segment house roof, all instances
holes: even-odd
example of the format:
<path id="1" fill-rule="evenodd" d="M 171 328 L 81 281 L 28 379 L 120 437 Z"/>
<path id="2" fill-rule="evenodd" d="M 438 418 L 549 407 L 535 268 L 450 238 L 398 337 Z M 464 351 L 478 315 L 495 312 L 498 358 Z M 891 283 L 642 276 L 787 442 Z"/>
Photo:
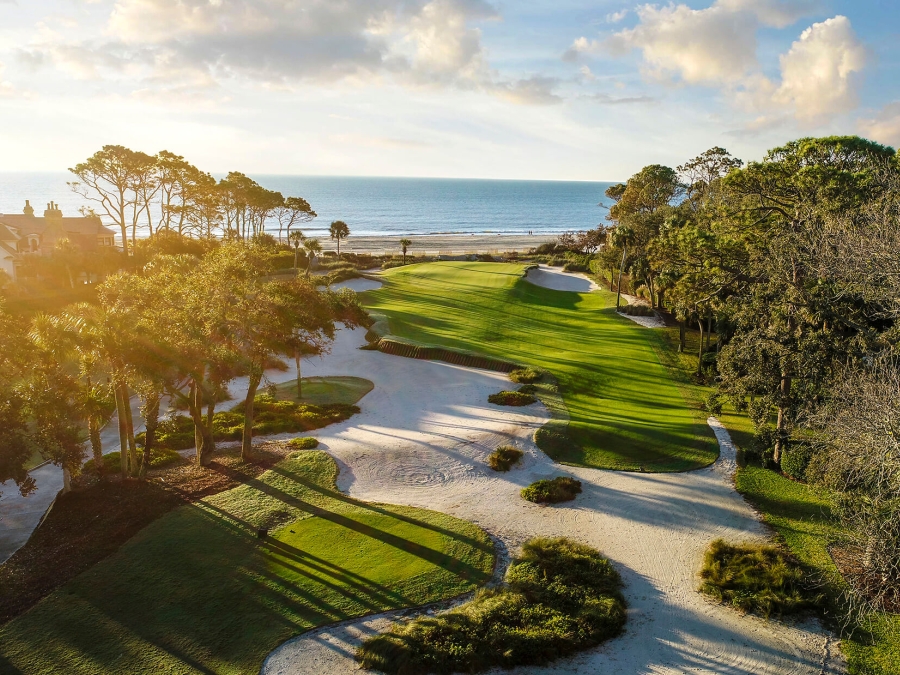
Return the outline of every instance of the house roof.
<path id="1" fill-rule="evenodd" d="M 0 221 L 0 242 L 7 241 L 11 241 L 15 242 L 20 240 L 21 238 L 16 232 L 11 230 L 7 227 Z"/>
<path id="2" fill-rule="evenodd" d="M 75 234 L 104 236 L 116 234 L 113 230 L 103 225 L 99 217 L 95 216 L 87 217 L 61 217 L 62 228 L 65 232 Z M 24 234 L 43 234 L 50 225 L 45 217 L 38 217 L 21 214 L 13 214 L 9 215 L 0 215 L 0 223 L 17 228 Z"/>

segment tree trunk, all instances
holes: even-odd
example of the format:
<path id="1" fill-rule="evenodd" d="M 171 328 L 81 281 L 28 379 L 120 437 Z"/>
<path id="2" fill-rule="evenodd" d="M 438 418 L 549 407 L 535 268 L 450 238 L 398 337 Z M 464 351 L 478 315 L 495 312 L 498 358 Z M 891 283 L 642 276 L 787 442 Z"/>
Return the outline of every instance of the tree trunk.
<path id="1" fill-rule="evenodd" d="M 781 377 L 777 424 L 776 429 L 776 439 L 773 459 L 776 464 L 780 465 L 783 453 L 787 444 L 787 413 L 788 401 L 790 394 L 792 381 L 792 377 L 785 372 L 783 372 Z"/>
<path id="2" fill-rule="evenodd" d="M 700 374 L 702 371 L 702 367 L 704 352 L 704 327 L 703 318 L 698 319 L 698 323 L 700 331 L 700 343 L 698 355 L 698 359 L 697 374 Z"/>
<path id="3" fill-rule="evenodd" d="M 146 427 L 144 448 L 139 470 L 139 477 L 144 478 L 149 470 L 151 458 L 151 453 L 155 446 L 159 415 L 160 403 L 161 396 L 159 392 L 153 392 L 148 395 L 142 412 L 144 417 Z"/>
<path id="4" fill-rule="evenodd" d="M 68 467 L 69 466 L 63 465 L 63 485 L 62 494 L 68 494 L 71 490 L 71 480 L 72 476 L 71 472 Z"/>
<path id="5" fill-rule="evenodd" d="M 619 274 L 617 286 L 617 290 L 616 311 L 618 312 L 620 304 L 621 288 L 622 274 L 623 276 L 624 266 L 626 259 L 627 245 L 623 245 L 623 254 Z"/>
<path id="6" fill-rule="evenodd" d="M 126 383 L 122 383 L 123 393 L 123 402 L 126 415 L 126 426 L 129 460 L 129 475 L 136 476 L 138 472 L 138 461 L 133 418 L 130 401 L 130 392 Z"/>
<path id="7" fill-rule="evenodd" d="M 295 275 L 299 276 L 298 264 L 299 262 L 299 247 L 295 247 L 294 265 Z"/>
<path id="8" fill-rule="evenodd" d="M 253 432 L 255 395 L 261 380 L 262 372 L 255 372 L 250 375 L 247 395 L 244 404 L 244 412 L 245 418 L 242 438 L 241 461 L 250 461 L 252 458 L 252 444 Z"/>
<path id="9" fill-rule="evenodd" d="M 710 351 L 710 346 L 712 327 L 712 318 L 711 316 L 707 318 L 706 348 L 706 352 Z"/>
<path id="10" fill-rule="evenodd" d="M 91 446 L 94 463 L 98 475 L 102 478 L 105 474 L 102 451 L 102 443 L 100 433 L 100 417 L 95 414 L 91 414 L 88 419 L 89 431 L 89 438 Z"/>
<path id="11" fill-rule="evenodd" d="M 120 472 L 123 479 L 127 477 L 128 473 L 128 455 L 127 422 L 124 408 L 125 404 L 122 399 L 122 389 L 120 384 L 116 383 L 114 390 L 115 400 L 118 422 L 118 427 L 120 443 Z"/>
<path id="12" fill-rule="evenodd" d="M 683 353 L 686 348 L 686 326 L 685 321 L 681 320 L 679 322 L 679 353 Z"/>
<path id="13" fill-rule="evenodd" d="M 191 385 L 194 391 L 194 396 L 189 406 L 189 411 L 195 426 L 195 437 L 197 462 L 199 466 L 207 466 L 212 460 L 212 455 L 214 451 L 214 443 L 211 424 L 209 426 L 204 418 L 202 405 L 204 400 L 201 386 L 195 382 Z"/>
<path id="14" fill-rule="evenodd" d="M 298 401 L 302 399 L 302 388 L 301 365 L 301 359 L 302 355 L 299 349 L 295 349 L 296 378 L 297 392 L 296 397 Z"/>

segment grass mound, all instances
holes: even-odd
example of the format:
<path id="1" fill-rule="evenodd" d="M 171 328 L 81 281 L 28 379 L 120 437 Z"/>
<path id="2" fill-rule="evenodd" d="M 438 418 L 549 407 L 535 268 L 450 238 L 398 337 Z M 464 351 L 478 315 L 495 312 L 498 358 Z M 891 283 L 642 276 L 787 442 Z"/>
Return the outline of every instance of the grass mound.
<path id="1" fill-rule="evenodd" d="M 473 601 L 435 618 L 425 618 L 395 625 L 391 631 L 368 639 L 356 653 L 362 667 L 400 675 L 417 675 L 427 673 L 481 672 L 496 666 L 509 669 L 517 666 L 545 664 L 574 652 L 593 647 L 621 633 L 626 617 L 619 574 L 598 551 L 564 538 L 555 539 L 537 538 L 525 543 L 521 556 L 513 561 L 507 574 L 506 588 L 480 591 Z"/>
<path id="2" fill-rule="evenodd" d="M 538 381 L 541 377 L 541 373 L 535 369 L 530 367 L 527 367 L 516 369 L 509 373 L 509 378 L 512 382 L 520 384 L 532 384 Z"/>
<path id="3" fill-rule="evenodd" d="M 819 599 L 811 597 L 803 586 L 803 572 L 795 561 L 777 547 L 769 545 L 729 544 L 719 538 L 710 545 L 705 555 L 704 565 L 700 575 L 703 581 L 699 590 L 721 602 L 732 606 L 744 612 L 755 612 L 767 618 L 773 614 L 777 616 L 799 612 L 817 605 Z"/>
<path id="4" fill-rule="evenodd" d="M 317 439 L 310 437 L 298 437 L 288 441 L 287 444 L 290 448 L 297 450 L 315 449 L 319 444 Z"/>
<path id="5" fill-rule="evenodd" d="M 557 503 L 574 500 L 577 494 L 582 493 L 582 486 L 581 482 L 570 477 L 559 476 L 555 478 L 536 481 L 521 491 L 521 496 L 528 501 L 536 503 Z"/>
<path id="6" fill-rule="evenodd" d="M 488 401 L 493 404 L 507 406 L 524 406 L 534 403 L 537 399 L 533 394 L 517 391 L 502 391 L 488 396 Z"/>
<path id="7" fill-rule="evenodd" d="M 150 468 L 157 469 L 184 460 L 176 451 L 168 448 L 159 447 L 151 449 L 150 460 Z M 103 472 L 106 474 L 115 474 L 121 471 L 121 452 L 114 452 L 103 456 Z M 90 459 L 82 467 L 83 472 L 89 474 L 97 474 L 97 469 L 94 459 Z"/>
<path id="8" fill-rule="evenodd" d="M 489 465 L 493 470 L 503 472 L 509 471 L 512 467 L 520 461 L 523 455 L 523 451 L 511 446 L 500 446 L 488 456 L 488 461 Z"/>
<path id="9" fill-rule="evenodd" d="M 257 673 L 267 653 L 289 638 L 317 626 L 369 614 L 451 598 L 481 586 L 490 578 L 495 558 L 489 535 L 471 523 L 425 509 L 360 502 L 340 493 L 335 486 L 337 465 L 325 452 L 296 452 L 246 484 L 171 511 L 142 529 L 113 553 L 0 629 L 0 672 L 108 675 L 127 673 L 214 673 L 224 675 Z M 272 528 L 268 537 L 257 539 L 259 527 Z"/>

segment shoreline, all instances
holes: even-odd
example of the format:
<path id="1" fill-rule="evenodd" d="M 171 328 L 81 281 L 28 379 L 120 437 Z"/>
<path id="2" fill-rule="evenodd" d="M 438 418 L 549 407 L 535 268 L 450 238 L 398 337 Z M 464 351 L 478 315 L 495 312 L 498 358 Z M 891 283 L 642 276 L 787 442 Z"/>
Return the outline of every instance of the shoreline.
<path id="1" fill-rule="evenodd" d="M 435 234 L 396 236 L 351 236 L 341 242 L 341 253 L 365 253 L 377 255 L 401 255 L 400 240 L 405 237 L 411 241 L 407 254 L 411 256 L 463 255 L 468 254 L 501 254 L 507 252 L 523 253 L 542 244 L 556 241 L 558 235 L 498 234 Z M 319 239 L 324 251 L 333 251 L 337 248 L 335 240 L 324 237 Z"/>

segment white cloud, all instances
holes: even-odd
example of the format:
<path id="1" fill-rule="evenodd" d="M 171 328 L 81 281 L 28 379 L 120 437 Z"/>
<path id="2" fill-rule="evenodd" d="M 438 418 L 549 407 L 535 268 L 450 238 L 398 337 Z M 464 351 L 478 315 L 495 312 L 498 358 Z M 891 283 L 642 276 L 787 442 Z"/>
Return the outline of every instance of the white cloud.
<path id="1" fill-rule="evenodd" d="M 861 120 L 859 124 L 860 133 L 873 140 L 890 145 L 896 148 L 900 147 L 900 101 L 895 101 L 885 106 L 874 118 Z"/>
<path id="2" fill-rule="evenodd" d="M 612 24 L 621 22 L 629 13 L 629 9 L 624 9 L 617 12 L 611 13 L 606 16 L 606 22 Z"/>
<path id="3" fill-rule="evenodd" d="M 781 71 L 781 83 L 774 95 L 774 101 L 795 110 L 798 119 L 814 123 L 828 118 L 833 115 L 853 110 L 858 104 L 857 87 L 859 74 L 864 69 L 867 58 L 867 51 L 856 35 L 848 18 L 840 15 L 820 23 L 816 23 L 804 31 L 788 52 L 780 57 Z"/>

